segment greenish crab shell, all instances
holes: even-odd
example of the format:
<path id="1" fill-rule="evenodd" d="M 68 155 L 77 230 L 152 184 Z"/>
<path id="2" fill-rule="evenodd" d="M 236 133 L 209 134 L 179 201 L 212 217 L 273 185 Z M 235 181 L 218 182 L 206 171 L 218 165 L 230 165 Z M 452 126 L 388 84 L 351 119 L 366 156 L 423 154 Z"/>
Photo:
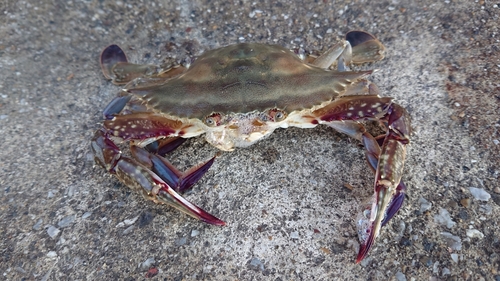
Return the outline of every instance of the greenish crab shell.
<path id="1" fill-rule="evenodd" d="M 138 79 L 126 87 L 126 91 L 134 95 L 149 111 L 190 124 L 182 136 L 187 138 L 206 133 L 207 141 L 222 150 L 231 150 L 235 147 L 246 147 L 270 135 L 277 127 L 295 126 L 305 128 L 315 126 L 307 113 L 328 103 L 346 92 L 349 87 L 367 74 L 362 72 L 340 72 L 327 70 L 305 63 L 294 53 L 280 46 L 246 43 L 242 43 L 208 51 L 198 58 L 185 73 L 170 79 L 158 78 L 146 78 Z"/>

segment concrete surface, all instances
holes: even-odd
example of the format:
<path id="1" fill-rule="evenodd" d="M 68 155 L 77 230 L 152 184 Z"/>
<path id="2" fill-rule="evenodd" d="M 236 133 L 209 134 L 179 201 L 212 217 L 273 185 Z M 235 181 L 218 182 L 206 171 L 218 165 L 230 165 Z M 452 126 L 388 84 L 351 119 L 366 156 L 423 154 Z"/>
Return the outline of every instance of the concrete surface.
<path id="1" fill-rule="evenodd" d="M 0 2 L 0 187 L 0 280 L 141 280 L 146 279 L 165 280 L 500 280 L 499 204 L 500 134 L 500 23 L 499 1 L 301 1 L 145 1 L 4 1 Z M 94 164 L 89 149 L 89 140 L 101 121 L 101 111 L 119 89 L 103 79 L 97 60 L 101 49 L 114 42 L 129 49 L 129 58 L 136 62 L 158 63 L 167 58 L 181 59 L 208 49 L 242 41 L 276 43 L 290 48 L 301 47 L 307 50 L 324 50 L 346 32 L 354 29 L 366 30 L 376 35 L 387 47 L 387 58 L 374 66 L 381 70 L 371 77 L 385 95 L 392 96 L 411 113 L 415 130 L 406 165 L 405 181 L 409 188 L 406 204 L 383 232 L 367 259 L 359 265 L 354 264 L 357 240 L 354 223 L 357 206 L 371 195 L 372 177 L 358 143 L 328 128 L 278 130 L 272 137 L 249 148 L 222 154 L 208 173 L 187 198 L 225 220 L 227 227 L 214 227 L 196 221 L 172 209 L 145 201 Z M 216 150 L 198 138 L 188 141 L 170 157 L 182 169 L 215 155 Z M 492 197 L 487 201 L 476 200 L 469 187 L 481 188 Z"/>

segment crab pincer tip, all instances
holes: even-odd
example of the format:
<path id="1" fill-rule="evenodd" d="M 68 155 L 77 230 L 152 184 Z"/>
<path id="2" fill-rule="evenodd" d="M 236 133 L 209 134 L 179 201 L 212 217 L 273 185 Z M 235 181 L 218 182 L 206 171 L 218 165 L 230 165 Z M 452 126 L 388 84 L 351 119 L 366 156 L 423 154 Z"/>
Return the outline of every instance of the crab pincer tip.
<path id="1" fill-rule="evenodd" d="M 226 224 L 225 222 L 221 220 L 207 212 L 204 211 L 203 213 L 198 213 L 197 216 L 200 220 L 206 223 L 219 226 L 225 226 Z"/>
<path id="2" fill-rule="evenodd" d="M 375 232 L 372 231 L 369 236 L 360 247 L 356 260 L 356 264 L 358 264 L 366 257 L 374 242 L 376 237 L 375 236 Z"/>

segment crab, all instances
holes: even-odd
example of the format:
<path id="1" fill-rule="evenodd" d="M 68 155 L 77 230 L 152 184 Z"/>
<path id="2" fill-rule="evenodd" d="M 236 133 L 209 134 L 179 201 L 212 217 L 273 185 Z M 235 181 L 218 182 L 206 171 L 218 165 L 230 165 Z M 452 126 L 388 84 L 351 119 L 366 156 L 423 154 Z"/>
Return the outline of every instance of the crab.
<path id="1" fill-rule="evenodd" d="M 374 62 L 384 58 L 385 47 L 375 36 L 363 31 L 351 31 L 335 45 L 319 56 L 309 56 L 274 45 L 242 43 L 207 51 L 190 63 L 168 67 L 129 63 L 123 50 L 117 45 L 108 46 L 102 53 L 100 59 L 103 75 L 115 84 L 126 84 L 104 110 L 104 125 L 95 132 L 91 145 L 96 162 L 130 188 L 137 190 L 146 198 L 157 203 L 168 204 L 193 217 L 210 224 L 225 225 L 223 221 L 193 204 L 180 195 L 191 188 L 213 164 L 216 156 L 181 173 L 164 156 L 175 149 L 186 139 L 204 134 L 207 142 L 223 151 L 230 151 L 238 147 L 247 147 L 269 136 L 275 129 L 291 127 L 312 128 L 320 124 L 326 125 L 360 141 L 363 146 L 368 164 L 375 174 L 374 191 L 370 206 L 365 206 L 357 221 L 360 246 L 356 261 L 358 263 L 367 255 L 382 227 L 393 217 L 403 204 L 406 188 L 405 184 L 401 181 L 407 145 L 410 141 L 410 118 L 406 110 L 388 97 L 380 97 L 378 88 L 366 79 L 374 70 L 350 71 L 351 65 Z M 378 121 L 386 133 L 375 137 L 367 131 L 361 121 Z M 123 142 L 130 145 L 130 156 L 122 154 L 120 147 Z"/>

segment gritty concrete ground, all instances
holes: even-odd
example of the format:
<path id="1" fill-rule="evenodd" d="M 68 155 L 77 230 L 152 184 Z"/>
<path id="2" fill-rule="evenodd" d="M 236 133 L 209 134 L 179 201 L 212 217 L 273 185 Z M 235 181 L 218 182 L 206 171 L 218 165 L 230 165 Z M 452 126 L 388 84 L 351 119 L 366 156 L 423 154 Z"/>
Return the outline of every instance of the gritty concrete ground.
<path id="1" fill-rule="evenodd" d="M 158 280 L 500 280 L 500 243 L 499 239 L 500 193 L 500 82 L 499 1 L 297 1 L 112 1 L 18 1 L 0 0 L 0 134 L 2 142 L 0 153 L 0 272 L 2 280 L 141 280 L 150 278 Z M 408 196 L 403 208 L 383 231 L 367 259 L 358 265 L 354 263 L 357 241 L 354 223 L 358 206 L 371 195 L 372 177 L 358 143 L 328 128 L 279 130 L 269 138 L 249 148 L 222 154 L 204 178 L 186 198 L 227 221 L 226 227 L 215 227 L 198 222 L 170 208 L 145 201 L 94 164 L 89 149 L 89 140 L 101 121 L 101 111 L 119 90 L 102 77 L 97 59 L 102 48 L 113 43 L 125 46 L 133 62 L 158 63 L 170 58 L 179 60 L 211 48 L 244 41 L 280 44 L 289 48 L 302 47 L 307 50 L 324 50 L 349 30 L 363 29 L 376 35 L 387 47 L 386 59 L 372 66 L 381 69 L 370 78 L 378 84 L 383 94 L 393 97 L 411 113 L 414 129 L 404 180 L 408 186 Z M 208 158 L 218 151 L 196 137 L 185 144 L 169 158 L 183 169 Z M 484 189 L 491 197 L 488 201 L 476 200 L 469 187 Z"/>

